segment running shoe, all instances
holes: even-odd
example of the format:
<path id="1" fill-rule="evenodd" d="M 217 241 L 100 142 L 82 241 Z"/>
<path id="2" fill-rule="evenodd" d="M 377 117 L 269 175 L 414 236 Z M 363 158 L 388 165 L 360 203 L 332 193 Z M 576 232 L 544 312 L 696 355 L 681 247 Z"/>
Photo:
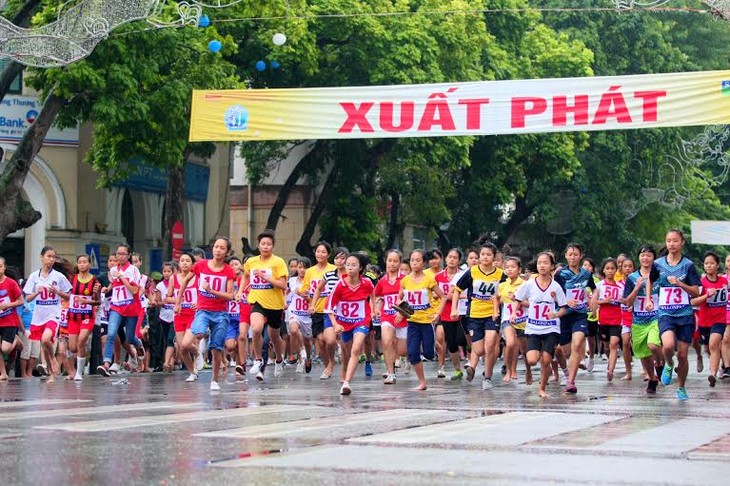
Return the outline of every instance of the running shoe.
<path id="1" fill-rule="evenodd" d="M 73 380 L 76 381 L 83 381 L 83 379 L 81 375 L 77 373 L 74 377 Z"/>
<path id="2" fill-rule="evenodd" d="M 384 381 L 384 384 L 388 385 L 397 383 L 396 382 L 396 378 L 395 374 L 391 374 L 387 375 Z"/>
<path id="3" fill-rule="evenodd" d="M 295 372 L 298 373 L 303 373 L 304 371 L 304 363 L 303 361 L 299 361 L 297 364 Z"/>
<path id="4" fill-rule="evenodd" d="M 501 369 L 501 373 L 502 375 L 506 375 L 507 371 L 507 369 L 506 365 L 502 365 Z"/>
<path id="5" fill-rule="evenodd" d="M 703 359 L 701 355 L 698 355 L 697 360 L 697 373 L 702 373 L 704 369 Z"/>
<path id="6" fill-rule="evenodd" d="M 263 381 L 264 379 L 264 375 L 262 371 L 259 371 L 256 375 L 256 379 L 259 381 Z"/>
<path id="7" fill-rule="evenodd" d="M 493 386 L 491 378 L 485 378 L 482 383 L 482 390 L 490 390 L 494 387 Z"/>
<path id="8" fill-rule="evenodd" d="M 238 375 L 243 376 L 247 375 L 246 374 L 246 372 L 245 367 L 239 364 L 238 363 L 235 367 L 235 371 Z"/>
<path id="9" fill-rule="evenodd" d="M 682 401 L 685 401 L 689 399 L 689 397 L 684 387 L 679 387 L 677 390 L 677 398 Z"/>
<path id="10" fill-rule="evenodd" d="M 359 359 L 359 363 L 362 363 L 366 361 L 366 359 L 367 359 L 365 354 L 360 354 Z"/>
<path id="11" fill-rule="evenodd" d="M 274 375 L 277 379 L 283 375 L 283 361 L 281 362 L 275 362 L 275 366 Z"/>
<path id="12" fill-rule="evenodd" d="M 657 380 L 650 380 L 647 385 L 646 392 L 648 394 L 656 394 L 657 388 L 659 381 Z"/>
<path id="13" fill-rule="evenodd" d="M 197 372 L 201 371 L 204 367 L 205 363 L 203 357 L 201 353 L 198 353 L 198 354 L 195 361 L 194 367 L 196 372 Z"/>
<path id="14" fill-rule="evenodd" d="M 730 367 L 725 367 L 721 376 L 721 379 L 730 378 Z"/>
<path id="15" fill-rule="evenodd" d="M 194 382 L 198 379 L 198 375 L 194 373 L 190 373 L 190 375 L 186 378 L 185 382 Z"/>
<path id="16" fill-rule="evenodd" d="M 474 368 L 468 365 L 465 368 L 466 373 L 466 377 L 467 381 L 471 382 L 473 380 L 475 373 L 475 372 Z"/>
<path id="17" fill-rule="evenodd" d="M 709 386 L 711 387 L 715 387 L 716 383 L 716 378 L 714 375 L 710 375 L 708 376 Z"/>
<path id="18" fill-rule="evenodd" d="M 445 378 L 446 376 L 446 374 L 444 366 L 440 366 L 437 371 L 437 378 Z"/>
<path id="19" fill-rule="evenodd" d="M 384 379 L 388 377 L 389 375 L 389 374 L 386 369 L 382 374 L 382 378 Z"/>
<path id="20" fill-rule="evenodd" d="M 565 370 L 560 377 L 560 385 L 562 386 L 566 386 L 569 380 L 568 377 L 568 372 L 569 371 Z"/>
<path id="21" fill-rule="evenodd" d="M 105 377 L 109 377 L 112 375 L 111 374 L 107 368 L 102 365 L 99 365 L 97 368 L 97 373 Z M 35 368 L 38 369 L 38 367 Z"/>
<path id="22" fill-rule="evenodd" d="M 460 370 L 455 370 L 452 374 L 450 378 L 451 381 L 461 380 L 462 379 L 464 375 L 462 371 Z"/>
<path id="23" fill-rule="evenodd" d="M 411 370 L 411 365 L 410 361 L 406 361 L 404 371 L 405 374 L 409 374 Z"/>
<path id="24" fill-rule="evenodd" d="M 573 394 L 577 393 L 577 388 L 574 381 L 570 380 L 569 380 L 566 386 L 566 387 L 565 391 L 568 393 L 573 393 Z"/>
<path id="25" fill-rule="evenodd" d="M 262 361 L 260 360 L 255 360 L 252 365 L 250 371 L 251 375 L 257 375 L 261 370 L 262 365 Z"/>
<path id="26" fill-rule="evenodd" d="M 115 363 L 114 363 L 109 367 L 108 372 L 111 373 L 115 374 L 118 373 L 120 371 L 120 367 L 119 364 Z"/>
<path id="27" fill-rule="evenodd" d="M 398 358 L 394 363 L 394 368 L 396 368 L 396 369 L 401 367 L 401 364 L 403 360 L 402 358 Z"/>
<path id="28" fill-rule="evenodd" d="M 663 385 L 667 386 L 671 383 L 673 367 L 669 367 L 667 364 L 665 364 L 661 373 L 661 381 Z"/>
<path id="29" fill-rule="evenodd" d="M 655 371 L 656 375 L 660 380 L 663 371 L 664 365 L 662 364 L 663 365 L 659 365 L 655 366 Z"/>
<path id="30" fill-rule="evenodd" d="M 592 373 L 594 369 L 594 364 L 595 364 L 593 359 L 587 359 L 586 366 L 586 371 L 590 373 Z"/>
<path id="31" fill-rule="evenodd" d="M 221 388 L 217 381 L 211 381 L 210 386 L 210 391 L 220 391 L 221 389 Z"/>
<path id="32" fill-rule="evenodd" d="M 350 395 L 351 393 L 351 389 L 349 383 L 350 382 L 345 381 L 342 385 L 340 391 L 340 395 Z"/>
<path id="33" fill-rule="evenodd" d="M 367 377 L 371 377 L 373 374 L 372 364 L 370 362 L 366 362 L 364 368 L 365 376 Z"/>
<path id="34" fill-rule="evenodd" d="M 308 359 L 307 359 L 305 361 L 305 373 L 309 374 L 311 372 L 312 368 L 312 360 Z"/>
<path id="35" fill-rule="evenodd" d="M 287 364 L 292 365 L 296 363 L 297 361 L 297 355 L 295 354 L 291 354 L 288 359 Z"/>
<path id="36" fill-rule="evenodd" d="M 319 380 L 329 380 L 331 377 L 331 375 L 326 373 L 327 372 L 323 372 L 320 376 Z"/>

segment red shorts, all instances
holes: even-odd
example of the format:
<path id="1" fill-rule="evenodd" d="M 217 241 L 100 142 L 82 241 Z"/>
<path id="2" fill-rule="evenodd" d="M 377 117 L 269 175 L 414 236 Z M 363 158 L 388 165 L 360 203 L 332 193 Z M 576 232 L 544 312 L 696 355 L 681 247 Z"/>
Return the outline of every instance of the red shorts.
<path id="1" fill-rule="evenodd" d="M 68 335 L 79 335 L 81 330 L 89 331 L 89 332 L 93 331 L 94 325 L 95 325 L 94 321 L 93 317 L 87 317 L 82 320 L 77 320 L 73 319 L 68 321 Z"/>
<path id="2" fill-rule="evenodd" d="M 245 323 L 250 324 L 251 306 L 250 304 L 241 304 L 240 307 L 240 313 L 239 322 Z"/>
<path id="3" fill-rule="evenodd" d="M 191 328 L 192 323 L 194 319 L 194 313 L 189 314 L 183 314 L 175 315 L 173 322 L 174 330 L 177 334 L 179 332 L 184 332 Z"/>
<path id="4" fill-rule="evenodd" d="M 39 325 L 31 325 L 30 330 L 30 335 L 29 339 L 32 341 L 40 341 L 45 331 L 46 330 L 50 330 L 52 334 L 51 342 L 54 342 L 59 328 L 59 323 L 52 321 L 47 321 L 46 323 Z"/>

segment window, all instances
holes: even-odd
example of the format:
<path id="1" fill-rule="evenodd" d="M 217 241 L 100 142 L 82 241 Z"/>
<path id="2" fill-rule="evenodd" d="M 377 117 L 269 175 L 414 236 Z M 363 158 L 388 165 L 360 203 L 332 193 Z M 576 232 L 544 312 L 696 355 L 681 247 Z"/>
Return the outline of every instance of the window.
<path id="1" fill-rule="evenodd" d="M 22 73 L 16 77 L 11 84 L 8 93 L 11 94 L 22 94 Z M 4 70 L 5 66 L 9 63 L 9 59 L 3 57 L 0 61 L 0 71 Z"/>

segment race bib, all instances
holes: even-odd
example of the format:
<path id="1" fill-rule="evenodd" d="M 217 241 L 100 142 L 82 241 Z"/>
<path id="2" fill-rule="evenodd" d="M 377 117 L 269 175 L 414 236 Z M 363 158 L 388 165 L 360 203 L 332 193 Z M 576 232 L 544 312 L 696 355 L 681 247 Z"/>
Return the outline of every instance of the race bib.
<path id="1" fill-rule="evenodd" d="M 340 301 L 336 307 L 336 312 L 337 320 L 341 322 L 350 324 L 362 322 L 365 318 L 365 301 Z"/>
<path id="2" fill-rule="evenodd" d="M 663 287 L 660 289 L 659 302 L 659 309 L 667 311 L 670 310 L 674 310 L 683 308 L 689 305 L 689 294 L 679 287 Z"/>
<path id="3" fill-rule="evenodd" d="M 289 306 L 290 312 L 296 316 L 305 317 L 309 316 L 308 307 L 309 309 L 309 304 L 308 300 L 302 297 L 297 294 L 293 294 L 293 298 Z"/>
<path id="4" fill-rule="evenodd" d="M 61 327 L 68 327 L 68 309 L 66 308 L 62 308 L 60 312 L 60 317 L 59 322 Z"/>
<path id="5" fill-rule="evenodd" d="M 11 303 L 10 297 L 6 296 L 2 296 L 4 297 L 0 297 L 0 304 L 4 304 L 6 305 Z M 14 310 L 9 308 L 2 311 L 0 313 L 0 317 L 4 317 L 11 314 Z"/>
<path id="6" fill-rule="evenodd" d="M 658 295 L 652 295 L 651 300 L 653 303 L 653 310 L 651 311 L 647 310 L 647 305 L 650 299 L 644 296 L 637 296 L 634 302 L 633 308 L 634 316 L 643 318 L 648 317 L 653 317 L 656 313 L 657 308 L 658 304 Z"/>
<path id="7" fill-rule="evenodd" d="M 538 303 L 530 305 L 528 313 L 528 323 L 534 326 L 544 327 L 557 326 L 559 322 L 557 318 L 552 318 L 548 315 L 554 311 L 554 307 L 552 303 Z"/>
<path id="8" fill-rule="evenodd" d="M 411 307 L 415 311 L 421 310 L 425 310 L 430 307 L 430 303 L 428 295 L 430 290 L 426 289 L 420 289 L 422 290 L 410 291 L 405 291 L 406 298 Z"/>
<path id="9" fill-rule="evenodd" d="M 723 288 L 719 288 L 716 293 L 712 296 L 708 296 L 707 303 L 708 307 L 720 307 L 727 306 L 727 289 Z"/>
<path id="10" fill-rule="evenodd" d="M 457 305 L 457 311 L 459 315 L 466 315 L 468 311 L 468 299 L 459 299 Z"/>
<path id="11" fill-rule="evenodd" d="M 518 324 L 526 322 L 528 317 L 526 313 L 524 307 L 516 303 L 510 303 L 508 304 L 503 304 L 502 309 L 503 309 L 502 316 L 502 322 L 510 321 L 514 313 L 515 319 L 514 323 Z"/>
<path id="12" fill-rule="evenodd" d="M 397 304 L 398 294 L 389 294 L 383 296 L 383 305 L 382 312 L 387 315 L 396 315 L 394 308 Z"/>
<path id="13" fill-rule="evenodd" d="M 258 274 L 262 270 L 256 270 L 251 272 L 251 277 L 250 281 L 251 289 L 259 290 L 274 289 L 273 285 L 267 281 L 264 277 Z M 272 274 L 271 269 L 266 269 L 262 271 L 266 277 L 271 278 Z"/>
<path id="14" fill-rule="evenodd" d="M 587 309 L 587 297 L 585 288 L 572 288 L 567 290 L 567 299 L 577 301 L 576 307 L 571 308 L 576 311 L 581 311 Z"/>
<path id="15" fill-rule="evenodd" d="M 197 304 L 197 293 L 195 290 L 188 287 L 186 288 L 181 301 L 181 308 L 191 308 Z M 175 289 L 175 293 L 176 299 L 180 292 L 179 289 Z"/>
<path id="16" fill-rule="evenodd" d="M 235 300 L 230 300 L 232 301 L 228 301 L 228 314 L 234 316 L 239 316 L 240 314 L 240 303 Z"/>
<path id="17" fill-rule="evenodd" d="M 86 298 L 78 295 L 71 295 L 69 301 L 69 311 L 73 314 L 90 314 L 92 311 L 92 306 L 86 303 Z"/>
<path id="18" fill-rule="evenodd" d="M 620 297 L 620 293 L 621 289 L 617 286 L 604 286 L 602 290 L 602 300 L 610 300 L 612 304 L 616 304 Z"/>
<path id="19" fill-rule="evenodd" d="M 125 285 L 121 285 L 113 287 L 112 292 L 112 296 L 111 301 L 112 305 L 119 306 L 130 305 L 133 301 L 133 297 Z"/>
<path id="20" fill-rule="evenodd" d="M 208 291 L 204 290 L 203 285 L 203 281 L 208 283 L 209 290 L 213 290 L 217 292 L 223 292 L 226 286 L 227 278 L 222 276 L 212 275 L 207 275 L 203 274 L 205 275 L 201 275 L 198 284 L 198 289 L 203 296 L 207 298 L 217 298 L 217 296 Z"/>
<path id="21" fill-rule="evenodd" d="M 474 281 L 472 287 L 472 298 L 479 300 L 487 301 L 492 300 L 497 290 L 497 282 Z"/>

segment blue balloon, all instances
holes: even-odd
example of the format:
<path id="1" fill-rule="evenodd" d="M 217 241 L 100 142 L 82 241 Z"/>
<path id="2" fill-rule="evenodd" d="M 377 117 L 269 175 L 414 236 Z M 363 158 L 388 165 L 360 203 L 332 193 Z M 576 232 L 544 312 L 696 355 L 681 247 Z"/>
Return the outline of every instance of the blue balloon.
<path id="1" fill-rule="evenodd" d="M 204 28 L 208 27 L 210 24 L 210 19 L 207 15 L 203 15 L 199 18 L 198 25 L 199 27 Z"/>
<path id="2" fill-rule="evenodd" d="M 261 60 L 257 62 L 255 66 L 257 70 L 257 71 L 261 72 L 265 70 L 267 66 L 265 62 Z"/>
<path id="3" fill-rule="evenodd" d="M 280 63 L 277 61 L 271 61 L 270 65 L 272 69 L 278 69 L 280 67 Z"/>
<path id="4" fill-rule="evenodd" d="M 220 52 L 222 48 L 222 44 L 220 41 L 216 40 L 212 40 L 208 45 L 209 50 L 214 53 L 216 53 Z"/>

